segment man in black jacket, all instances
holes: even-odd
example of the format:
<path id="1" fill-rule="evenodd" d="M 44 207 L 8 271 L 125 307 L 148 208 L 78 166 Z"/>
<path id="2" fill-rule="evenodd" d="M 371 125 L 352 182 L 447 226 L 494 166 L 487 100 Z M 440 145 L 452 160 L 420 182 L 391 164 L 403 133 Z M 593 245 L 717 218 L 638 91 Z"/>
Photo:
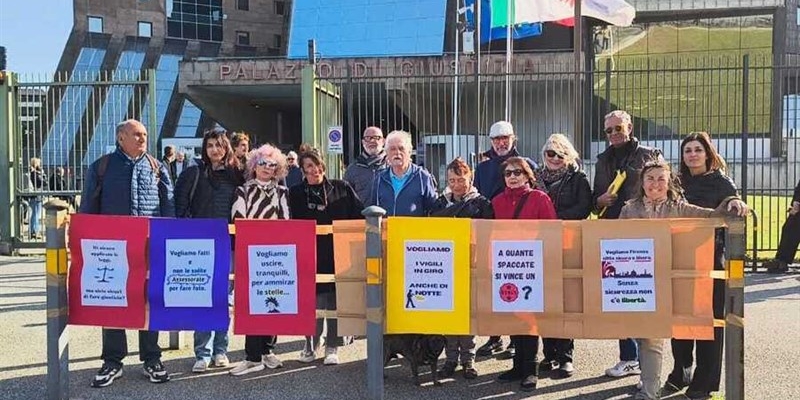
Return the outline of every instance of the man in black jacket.
<path id="1" fill-rule="evenodd" d="M 610 146 L 597 157 L 593 191 L 593 206 L 601 219 L 617 219 L 625 202 L 635 196 L 638 187 L 637 182 L 639 173 L 644 164 L 648 161 L 661 158 L 661 151 L 641 145 L 633 135 L 632 117 L 626 112 L 621 110 L 615 110 L 605 116 L 604 129 Z M 621 377 L 634 374 L 640 374 L 636 342 L 632 339 L 619 340 L 620 353 L 619 362 L 613 367 L 606 370 L 606 375 L 613 377 Z M 626 178 L 616 193 L 609 190 L 618 173 L 626 173 Z"/>
<path id="2" fill-rule="evenodd" d="M 797 251 L 800 244 L 800 181 L 794 190 L 791 207 L 788 213 L 787 219 L 783 225 L 778 250 L 774 259 L 767 262 L 764 265 L 769 273 L 783 273 L 788 272 L 788 266 L 793 263 Z"/>

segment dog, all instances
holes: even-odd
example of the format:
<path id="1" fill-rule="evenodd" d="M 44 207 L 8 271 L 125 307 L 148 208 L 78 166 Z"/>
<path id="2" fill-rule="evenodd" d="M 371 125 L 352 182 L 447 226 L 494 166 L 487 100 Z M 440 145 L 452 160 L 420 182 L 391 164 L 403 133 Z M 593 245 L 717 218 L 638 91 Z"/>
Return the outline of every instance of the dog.
<path id="1" fill-rule="evenodd" d="M 418 374 L 418 369 L 420 365 L 427 365 L 431 367 L 432 380 L 434 385 L 440 385 L 437 374 L 438 366 L 438 359 L 445 347 L 447 342 L 446 338 L 442 335 L 406 334 L 384 335 L 384 368 L 392 358 L 396 358 L 398 354 L 403 356 L 403 358 L 408 360 L 411 368 L 414 384 L 418 386 L 421 384 Z"/>

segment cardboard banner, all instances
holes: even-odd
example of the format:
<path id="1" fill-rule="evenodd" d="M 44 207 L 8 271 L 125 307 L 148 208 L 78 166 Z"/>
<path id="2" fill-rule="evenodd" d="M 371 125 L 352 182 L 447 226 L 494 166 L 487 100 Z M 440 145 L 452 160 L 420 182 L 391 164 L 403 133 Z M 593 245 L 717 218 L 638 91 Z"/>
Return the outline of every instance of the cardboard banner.
<path id="1" fill-rule="evenodd" d="M 335 275 L 338 333 L 343 336 L 358 336 L 366 334 L 366 242 L 365 238 L 366 220 L 338 220 L 333 222 L 333 231 L 335 266 Z"/>
<path id="2" fill-rule="evenodd" d="M 672 333 L 672 241 L 669 224 L 665 221 L 631 220 L 596 220 L 584 222 L 582 230 L 583 243 L 584 297 L 583 337 L 594 338 L 670 338 Z"/>
<path id="3" fill-rule="evenodd" d="M 315 331 L 316 309 L 316 222 L 309 220 L 236 220 L 235 224 L 236 232 L 235 263 L 234 333 L 257 335 L 313 335 Z"/>
<path id="4" fill-rule="evenodd" d="M 189 330 L 204 331 L 227 330 L 230 322 L 228 307 L 229 274 L 231 270 L 231 244 L 227 221 L 220 219 L 153 219 L 150 223 L 150 276 L 148 284 L 149 316 L 149 330 Z"/>
<path id="5" fill-rule="evenodd" d="M 562 221 L 508 220 L 474 220 L 475 232 L 474 239 L 476 262 L 475 271 L 477 291 L 475 331 L 478 335 L 527 334 L 541 334 L 550 337 L 561 337 L 563 333 L 562 325 L 557 318 L 563 311 L 562 295 L 563 285 L 561 270 L 562 260 Z"/>
<path id="6" fill-rule="evenodd" d="M 470 238 L 471 224 L 469 219 L 392 217 L 388 221 L 387 269 L 386 288 L 386 333 L 413 333 L 470 334 Z"/>
<path id="7" fill-rule="evenodd" d="M 69 324 L 137 329 L 145 329 L 145 282 L 147 261 L 145 253 L 148 233 L 148 218 L 139 217 L 76 214 L 71 217 L 69 232 L 69 245 L 71 256 L 68 279 L 68 290 Z"/>

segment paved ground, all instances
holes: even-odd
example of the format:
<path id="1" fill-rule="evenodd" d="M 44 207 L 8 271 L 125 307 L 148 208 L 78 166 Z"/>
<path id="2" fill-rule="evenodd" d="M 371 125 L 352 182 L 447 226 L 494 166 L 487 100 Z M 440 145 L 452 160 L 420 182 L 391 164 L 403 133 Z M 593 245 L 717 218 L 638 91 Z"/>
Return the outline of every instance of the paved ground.
<path id="1" fill-rule="evenodd" d="M 89 383 L 94 372 L 99 366 L 100 334 L 98 329 L 72 327 L 70 331 L 70 385 L 72 399 L 305 399 L 361 399 L 366 397 L 365 368 L 365 341 L 358 341 L 341 352 L 342 365 L 324 367 L 320 362 L 308 365 L 293 361 L 301 346 L 300 337 L 285 337 L 280 339 L 278 354 L 286 362 L 283 369 L 233 378 L 224 371 L 199 375 L 189 372 L 193 361 L 191 350 L 165 351 L 164 360 L 173 377 L 172 383 L 153 385 L 141 375 L 137 352 L 129 357 L 124 376 L 111 387 L 104 389 L 90 389 Z M 800 399 L 800 378 L 795 367 L 800 353 L 800 274 L 795 274 L 776 276 L 758 274 L 748 276 L 746 315 L 746 399 Z M 0 399 L 40 399 L 45 397 L 46 350 L 44 265 L 41 258 L 0 258 L 0 382 Z M 543 379 L 534 395 L 541 399 L 627 399 L 636 381 L 633 377 L 616 380 L 603 377 L 603 370 L 616 360 L 616 342 L 581 340 L 576 343 L 577 374 L 566 380 Z M 509 367 L 510 361 L 485 360 L 478 363 L 481 378 L 469 383 L 460 378 L 445 381 L 441 388 L 428 384 L 418 388 L 411 385 L 409 368 L 396 361 L 386 371 L 386 399 L 523 399 L 532 395 L 518 392 L 516 384 L 500 384 L 493 381 L 498 373 Z M 233 337 L 231 359 L 235 361 L 243 358 L 243 338 Z M 137 350 L 134 332 L 128 335 L 132 350 Z M 666 359 L 665 367 L 671 365 L 671 359 Z"/>

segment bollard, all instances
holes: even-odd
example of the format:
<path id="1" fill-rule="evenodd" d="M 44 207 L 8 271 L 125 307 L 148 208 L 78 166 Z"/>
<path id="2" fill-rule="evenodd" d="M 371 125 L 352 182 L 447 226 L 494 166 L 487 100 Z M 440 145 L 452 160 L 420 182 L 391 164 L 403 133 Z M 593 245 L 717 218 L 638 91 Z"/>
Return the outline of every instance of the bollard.
<path id="1" fill-rule="evenodd" d="M 380 400 L 384 399 L 383 360 L 383 348 L 384 310 L 383 298 L 384 294 L 382 278 L 382 268 L 383 252 L 381 232 L 382 217 L 386 214 L 385 210 L 376 206 L 370 206 L 361 212 L 366 218 L 366 257 L 367 277 L 366 294 L 367 308 L 366 312 L 367 322 L 367 384 L 368 400 Z"/>
<path id="2" fill-rule="evenodd" d="M 47 372 L 46 387 L 48 400 L 67 400 L 69 396 L 69 353 L 68 348 L 69 336 L 67 328 L 67 266 L 68 262 L 67 255 L 66 231 L 69 205 L 61 199 L 50 201 L 44 205 L 45 210 L 46 246 L 46 295 L 47 317 Z"/>
<path id="3" fill-rule="evenodd" d="M 180 350 L 188 347 L 188 340 L 185 335 L 183 331 L 170 331 L 168 337 L 168 349 L 173 350 Z"/>
<path id="4" fill-rule="evenodd" d="M 725 291 L 726 306 L 725 327 L 725 398 L 729 400 L 744 400 L 744 394 L 744 261 L 746 250 L 745 224 L 743 219 L 728 219 L 728 225 L 726 241 L 726 261 L 727 277 Z"/>

